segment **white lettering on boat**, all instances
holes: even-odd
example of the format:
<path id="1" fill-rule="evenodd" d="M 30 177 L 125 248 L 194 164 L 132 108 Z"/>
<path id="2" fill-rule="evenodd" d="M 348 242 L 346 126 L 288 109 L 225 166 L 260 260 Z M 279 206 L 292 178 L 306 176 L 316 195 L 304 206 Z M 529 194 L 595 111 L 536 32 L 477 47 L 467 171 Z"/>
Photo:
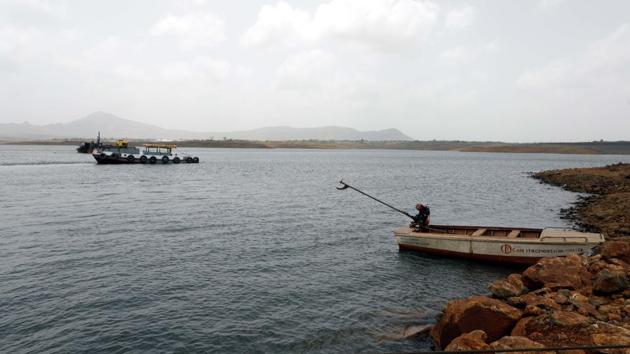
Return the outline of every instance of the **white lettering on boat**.
<path id="1" fill-rule="evenodd" d="M 559 254 L 578 253 L 582 253 L 586 251 L 585 249 L 580 247 L 576 248 L 563 248 L 559 249 L 543 248 L 523 248 L 515 246 L 508 244 L 503 244 L 500 248 L 502 253 L 508 255 L 508 254 L 517 253 L 524 254 L 522 253 L 537 254 Z"/>

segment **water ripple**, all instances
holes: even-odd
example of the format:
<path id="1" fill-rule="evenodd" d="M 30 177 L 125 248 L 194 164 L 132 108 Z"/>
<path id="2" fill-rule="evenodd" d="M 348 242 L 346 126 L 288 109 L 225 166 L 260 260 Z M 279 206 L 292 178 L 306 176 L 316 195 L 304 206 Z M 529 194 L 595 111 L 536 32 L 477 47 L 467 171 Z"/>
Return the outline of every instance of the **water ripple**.
<path id="1" fill-rule="evenodd" d="M 574 201 L 575 195 L 535 183 L 524 172 L 553 168 L 600 165 L 628 159 L 615 156 L 523 155 L 397 151 L 193 150 L 203 161 L 198 165 L 166 166 L 96 166 L 89 155 L 76 154 L 71 147 L 0 146 L 4 160 L 0 162 L 0 289 L 0 352 L 21 353 L 101 352 L 106 353 L 145 352 L 298 353 L 379 352 L 427 349 L 432 345 L 426 337 L 404 341 L 399 338 L 406 325 L 430 323 L 448 298 L 484 293 L 488 282 L 512 269 L 396 251 L 391 230 L 407 220 L 356 193 L 335 191 L 334 185 L 341 177 L 410 211 L 418 200 L 431 203 L 434 222 L 536 226 L 564 226 L 555 211 Z"/>

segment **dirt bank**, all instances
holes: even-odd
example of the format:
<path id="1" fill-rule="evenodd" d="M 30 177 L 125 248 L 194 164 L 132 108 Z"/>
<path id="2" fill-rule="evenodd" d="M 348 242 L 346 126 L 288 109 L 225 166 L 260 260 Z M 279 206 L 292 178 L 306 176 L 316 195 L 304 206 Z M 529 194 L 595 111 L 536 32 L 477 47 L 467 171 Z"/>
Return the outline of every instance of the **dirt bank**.
<path id="1" fill-rule="evenodd" d="M 620 163 L 598 168 L 584 168 L 544 171 L 534 174 L 533 177 L 544 183 L 555 185 L 570 191 L 590 194 L 590 196 L 582 197 L 575 206 L 564 211 L 565 216 L 582 228 L 587 230 L 605 233 L 607 238 L 615 238 L 625 236 L 630 236 L 630 164 L 624 164 Z"/>

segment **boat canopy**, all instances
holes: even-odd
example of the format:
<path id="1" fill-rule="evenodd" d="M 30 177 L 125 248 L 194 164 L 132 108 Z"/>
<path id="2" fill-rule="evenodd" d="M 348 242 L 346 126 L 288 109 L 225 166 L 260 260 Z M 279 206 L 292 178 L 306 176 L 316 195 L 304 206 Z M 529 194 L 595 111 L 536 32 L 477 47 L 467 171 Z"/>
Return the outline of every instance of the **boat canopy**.
<path id="1" fill-rule="evenodd" d="M 158 148 L 171 149 L 175 149 L 177 146 L 174 144 L 144 144 L 142 145 L 146 148 Z"/>

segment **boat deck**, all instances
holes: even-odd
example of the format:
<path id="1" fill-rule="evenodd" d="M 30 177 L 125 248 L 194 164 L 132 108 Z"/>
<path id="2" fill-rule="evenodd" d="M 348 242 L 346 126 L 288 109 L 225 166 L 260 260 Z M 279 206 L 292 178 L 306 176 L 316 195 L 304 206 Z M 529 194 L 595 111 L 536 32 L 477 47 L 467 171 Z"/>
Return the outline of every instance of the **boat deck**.
<path id="1" fill-rule="evenodd" d="M 556 228 L 547 228 L 543 229 L 514 227 L 465 226 L 443 225 L 430 225 L 429 227 L 419 230 L 409 227 L 400 227 L 394 231 L 396 235 L 423 237 L 456 238 L 460 237 L 491 241 L 507 240 L 519 242 L 582 242 L 587 243 L 603 241 L 603 236 L 598 233 L 586 233 L 568 229 Z"/>
<path id="2" fill-rule="evenodd" d="M 424 233 L 428 233 L 471 236 L 480 237 L 485 236 L 496 237 L 519 238 L 539 238 L 544 229 L 524 228 L 494 227 L 482 226 L 456 226 L 432 225 L 420 232 Z M 417 232 L 410 228 L 409 228 L 413 232 Z"/>

